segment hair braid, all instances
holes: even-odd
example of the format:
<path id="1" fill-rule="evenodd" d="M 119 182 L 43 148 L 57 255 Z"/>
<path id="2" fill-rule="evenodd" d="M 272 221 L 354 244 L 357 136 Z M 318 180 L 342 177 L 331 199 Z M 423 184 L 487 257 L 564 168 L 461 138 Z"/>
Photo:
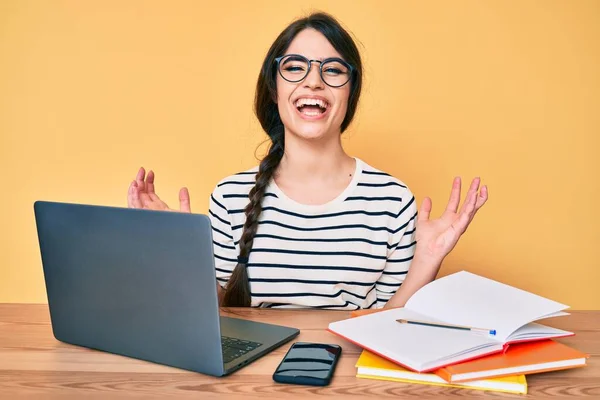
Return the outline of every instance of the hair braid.
<path id="1" fill-rule="evenodd" d="M 256 183 L 249 193 L 249 203 L 244 209 L 246 217 L 241 237 L 239 242 L 240 252 L 238 262 L 228 282 L 226 291 L 223 300 L 223 305 L 231 307 L 251 306 L 251 297 L 247 266 L 248 259 L 253 245 L 253 240 L 258 228 L 258 221 L 262 211 L 262 202 L 267 187 L 284 154 L 284 146 L 283 125 L 276 129 L 281 131 L 271 135 L 273 142 L 266 157 L 261 162 L 256 177 Z"/>

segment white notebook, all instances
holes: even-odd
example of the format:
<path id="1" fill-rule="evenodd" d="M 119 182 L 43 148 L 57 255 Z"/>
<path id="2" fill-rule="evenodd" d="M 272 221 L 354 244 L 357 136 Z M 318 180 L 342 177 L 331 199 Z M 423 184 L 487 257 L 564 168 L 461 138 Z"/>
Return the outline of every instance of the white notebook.
<path id="1" fill-rule="evenodd" d="M 568 314 L 562 311 L 568 306 L 481 276 L 466 271 L 462 271 L 436 280 L 424 286 L 411 297 L 404 307 L 335 322 L 329 325 L 329 331 L 342 337 L 368 350 L 417 372 L 426 372 L 448 365 L 500 351 L 509 343 L 569 336 L 573 333 L 532 322 L 540 319 Z M 419 325 L 398 323 L 397 319 L 404 319 L 490 329 L 497 331 L 494 336 L 484 333 Z"/>

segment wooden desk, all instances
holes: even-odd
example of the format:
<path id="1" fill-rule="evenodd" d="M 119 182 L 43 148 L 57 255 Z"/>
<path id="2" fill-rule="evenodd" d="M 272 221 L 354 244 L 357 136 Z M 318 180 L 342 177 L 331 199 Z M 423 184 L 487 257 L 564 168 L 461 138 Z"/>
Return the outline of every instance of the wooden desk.
<path id="1" fill-rule="evenodd" d="M 196 399 L 219 398 L 229 399 L 242 398 L 297 399 L 309 397 L 328 398 L 333 395 L 349 399 L 433 397 L 437 399 L 489 397 L 506 397 L 521 398 L 525 396 L 421 385 L 357 379 L 354 365 L 361 349 L 325 331 L 329 323 L 349 316 L 349 312 L 333 311 L 294 311 L 255 309 L 230 309 L 225 311 L 226 315 L 292 326 L 302 330 L 297 340 L 331 343 L 343 345 L 343 354 L 331 385 L 324 388 L 275 384 L 270 377 L 290 345 L 285 345 L 228 377 L 217 378 L 60 343 L 52 335 L 47 305 L 0 304 L 0 399 L 32 398 L 63 399 L 174 398 L 192 398 Z M 576 332 L 576 336 L 561 341 L 591 355 L 588 367 L 528 376 L 529 397 L 537 399 L 554 398 L 600 398 L 600 311 L 579 311 L 569 316 L 545 320 L 545 324 Z"/>

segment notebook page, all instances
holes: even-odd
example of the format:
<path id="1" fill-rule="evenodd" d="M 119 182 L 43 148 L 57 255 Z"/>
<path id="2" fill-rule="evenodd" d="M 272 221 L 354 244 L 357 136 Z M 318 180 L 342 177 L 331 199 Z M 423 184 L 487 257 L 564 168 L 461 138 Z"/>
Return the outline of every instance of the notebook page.
<path id="1" fill-rule="evenodd" d="M 541 316 L 538 318 L 536 318 L 536 321 L 539 320 L 554 317 L 561 316 L 565 316 L 570 315 L 570 313 L 559 311 L 561 312 L 552 313 L 548 315 Z"/>
<path id="2" fill-rule="evenodd" d="M 399 308 L 335 322 L 328 325 L 331 331 L 373 352 L 378 353 L 414 370 L 424 370 L 426 365 L 435 364 L 443 365 L 444 361 L 459 356 L 463 359 L 467 359 L 473 354 L 472 349 L 477 353 L 487 353 L 496 347 L 502 348 L 498 342 L 486 336 L 470 332 L 416 325 L 398 323 L 396 319 L 415 319 L 433 322 L 440 322 L 404 308 Z"/>
<path id="3" fill-rule="evenodd" d="M 530 323 L 526 325 L 521 327 L 515 331 L 509 336 L 508 341 L 515 341 L 539 338 L 544 338 L 561 337 L 568 336 L 573 333 L 556 328 L 550 327 L 536 323 Z"/>
<path id="4" fill-rule="evenodd" d="M 436 280 L 426 285 L 414 294 L 408 301 L 405 307 L 419 313 L 448 323 L 497 330 L 497 340 L 505 341 L 511 333 L 520 327 L 543 316 L 549 315 L 568 308 L 568 306 L 493 280 L 466 271 L 462 271 Z"/>

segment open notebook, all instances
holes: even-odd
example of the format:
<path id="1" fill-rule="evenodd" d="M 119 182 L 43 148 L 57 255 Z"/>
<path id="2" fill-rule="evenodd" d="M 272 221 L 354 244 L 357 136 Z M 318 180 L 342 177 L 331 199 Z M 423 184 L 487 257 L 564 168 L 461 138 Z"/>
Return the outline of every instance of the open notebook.
<path id="1" fill-rule="evenodd" d="M 568 314 L 562 311 L 568 306 L 502 283 L 467 272 L 462 271 L 436 280 L 424 286 L 412 296 L 403 308 L 398 308 L 331 323 L 328 330 L 372 352 L 415 371 L 424 372 L 501 351 L 507 343 L 571 336 L 573 333 L 532 322 L 540 319 Z M 497 331 L 495 336 L 483 333 L 418 325 L 397 323 L 397 319 L 404 319 L 484 328 Z"/>

